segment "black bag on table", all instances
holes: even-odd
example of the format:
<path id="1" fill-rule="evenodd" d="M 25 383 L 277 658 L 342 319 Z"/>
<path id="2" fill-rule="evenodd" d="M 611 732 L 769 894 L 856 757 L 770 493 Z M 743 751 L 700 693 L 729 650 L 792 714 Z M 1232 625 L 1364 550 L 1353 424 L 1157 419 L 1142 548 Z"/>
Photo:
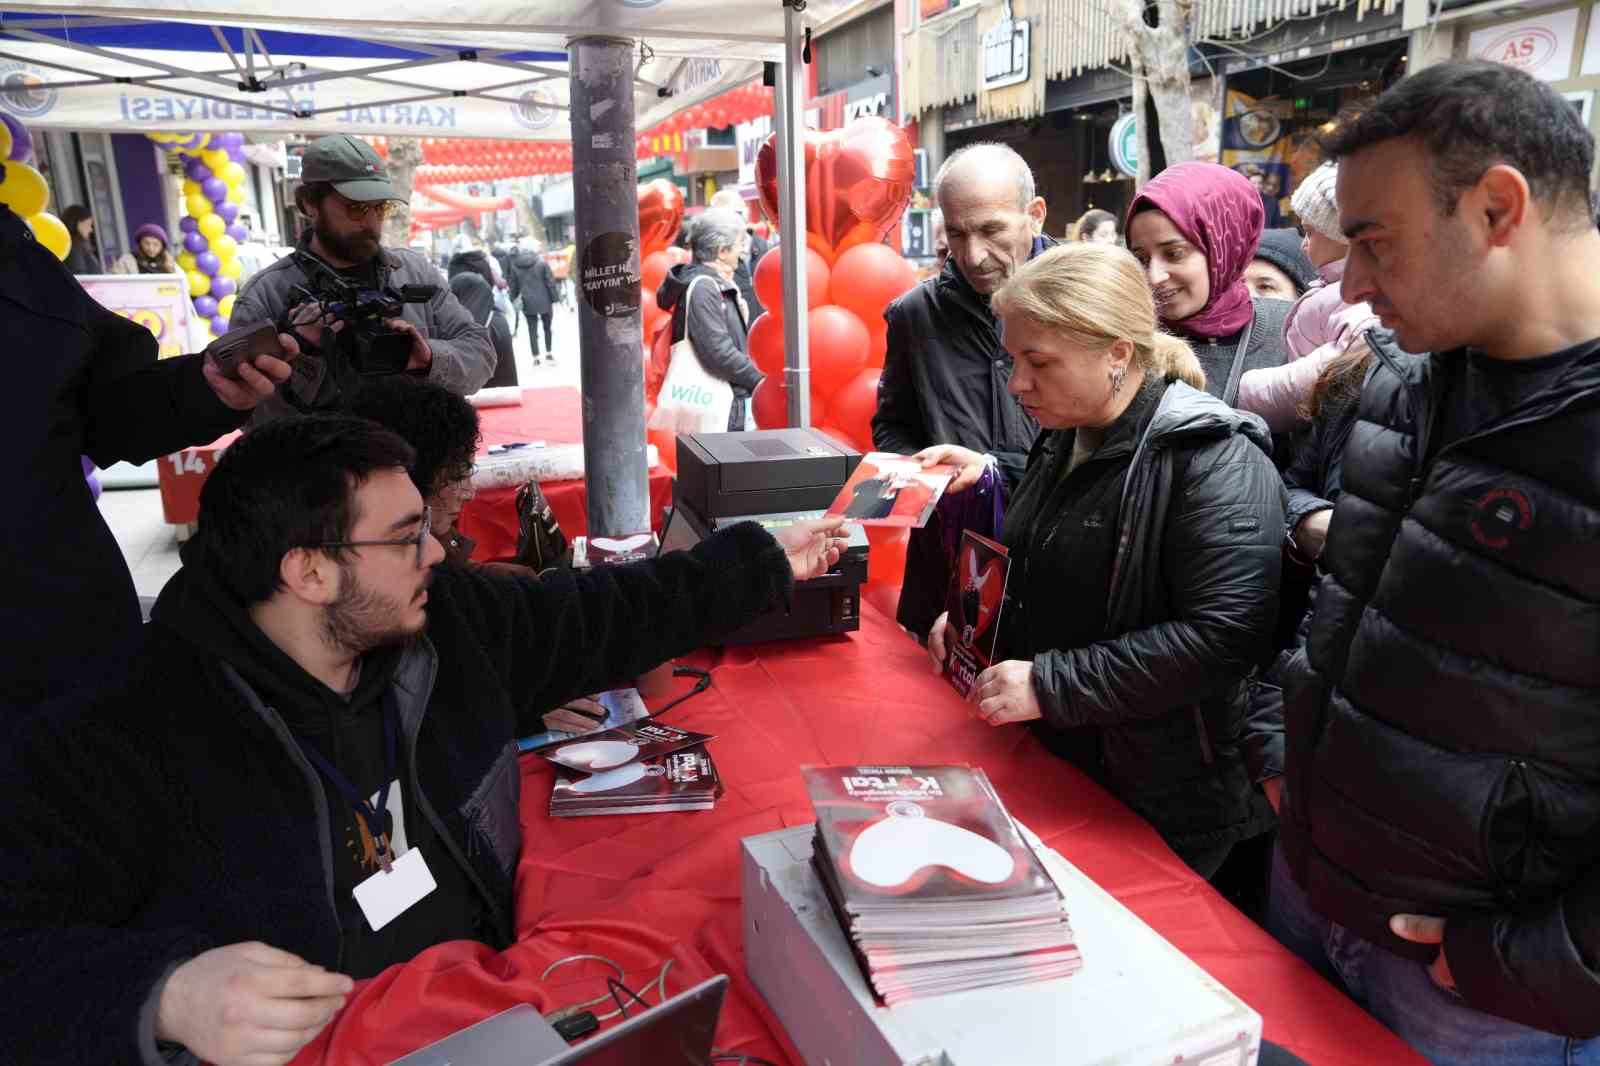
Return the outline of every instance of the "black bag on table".
<path id="1" fill-rule="evenodd" d="M 516 491 L 515 501 L 519 530 L 515 562 L 539 572 L 558 567 L 570 568 L 572 560 L 572 552 L 567 538 L 561 529 L 545 496 L 536 480 L 529 480 Z"/>

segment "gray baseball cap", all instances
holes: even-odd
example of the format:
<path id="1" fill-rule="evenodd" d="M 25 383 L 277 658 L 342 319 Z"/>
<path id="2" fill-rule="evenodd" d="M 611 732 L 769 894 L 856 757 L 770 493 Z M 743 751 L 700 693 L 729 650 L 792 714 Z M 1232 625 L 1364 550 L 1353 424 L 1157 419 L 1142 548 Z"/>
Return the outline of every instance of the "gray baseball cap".
<path id="1" fill-rule="evenodd" d="M 306 183 L 330 182 L 341 195 L 352 201 L 363 202 L 399 199 L 388 178 L 385 164 L 370 144 L 354 136 L 339 134 L 322 137 L 312 142 L 303 153 L 301 180 Z"/>

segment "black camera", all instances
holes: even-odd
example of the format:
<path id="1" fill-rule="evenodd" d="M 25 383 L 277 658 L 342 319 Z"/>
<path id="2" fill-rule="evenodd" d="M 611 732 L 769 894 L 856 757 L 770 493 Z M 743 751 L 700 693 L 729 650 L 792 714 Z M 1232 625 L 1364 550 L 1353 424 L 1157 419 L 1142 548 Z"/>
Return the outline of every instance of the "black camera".
<path id="1" fill-rule="evenodd" d="M 360 376 L 378 376 L 403 372 L 410 358 L 412 339 L 409 333 L 389 328 L 385 322 L 401 315 L 406 304 L 420 304 L 432 301 L 438 290 L 436 286 L 422 285 L 389 286 L 379 290 L 364 288 L 323 268 L 312 273 L 311 288 L 297 287 L 295 293 L 302 301 L 319 304 L 326 324 L 344 323 L 333 344 L 324 344 L 323 357 L 333 359 L 342 356 L 351 371 Z"/>

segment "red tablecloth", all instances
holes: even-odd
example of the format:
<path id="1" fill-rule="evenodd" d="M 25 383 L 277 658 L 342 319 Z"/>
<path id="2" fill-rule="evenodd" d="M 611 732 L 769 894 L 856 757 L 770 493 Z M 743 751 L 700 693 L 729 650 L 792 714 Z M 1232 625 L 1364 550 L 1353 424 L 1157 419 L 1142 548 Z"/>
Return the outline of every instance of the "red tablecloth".
<path id="1" fill-rule="evenodd" d="M 480 455 L 489 445 L 541 441 L 551 444 L 576 443 L 582 440 L 581 393 L 575 388 L 524 389 L 522 406 L 482 408 L 479 413 L 482 436 Z M 479 561 L 511 558 L 515 552 L 518 534 L 514 487 L 482 491 L 463 508 L 458 525 L 466 535 L 477 542 L 473 557 Z M 587 534 L 586 487 L 582 479 L 541 481 L 541 486 L 562 529 L 568 537 Z M 659 463 L 649 471 L 650 517 L 653 528 L 660 532 L 662 510 L 671 504 L 671 473 Z"/>
<path id="2" fill-rule="evenodd" d="M 927 664 L 922 651 L 869 604 L 859 633 L 846 637 L 764 645 L 696 657 L 715 671 L 715 687 L 668 713 L 669 722 L 718 735 L 711 747 L 728 790 L 713 812 L 552 820 L 545 814 L 552 778 L 548 763 L 524 757 L 522 819 L 525 838 L 516 891 L 520 942 L 501 953 L 461 942 L 438 946 L 360 986 L 340 1018 L 295 1060 L 298 1066 L 379 1064 L 519 1002 L 531 1002 L 545 1012 L 604 994 L 605 969 L 591 964 L 568 967 L 541 982 L 543 968 L 563 955 L 594 952 L 622 963 L 630 986 L 640 991 L 669 958 L 668 994 L 723 971 L 733 982 L 718 1031 L 717 1046 L 783 1062 L 800 1062 L 745 973 L 741 936 L 739 839 L 813 820 L 798 767 L 806 763 L 965 762 L 985 768 L 1014 815 L 1263 1015 L 1266 1035 L 1317 1066 L 1406 1066 L 1423 1060 L 1224 901 L 1170 852 L 1148 825 L 1070 766 L 1047 753 L 1022 727 L 990 728 L 968 717 L 964 705 Z"/>

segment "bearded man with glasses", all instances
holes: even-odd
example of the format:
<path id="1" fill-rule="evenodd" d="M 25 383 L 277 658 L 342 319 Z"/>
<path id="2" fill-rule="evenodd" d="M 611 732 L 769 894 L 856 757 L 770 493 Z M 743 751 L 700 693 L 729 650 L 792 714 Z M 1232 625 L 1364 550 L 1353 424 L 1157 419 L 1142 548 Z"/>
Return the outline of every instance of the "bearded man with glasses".
<path id="1" fill-rule="evenodd" d="M 414 285 L 436 288 L 427 303 L 406 303 L 400 316 L 385 320 L 384 326 L 411 336 L 410 357 L 403 370 L 466 396 L 480 389 L 494 372 L 498 360 L 488 331 L 463 308 L 427 257 L 410 249 L 385 248 L 381 242 L 384 219 L 399 200 L 382 160 L 367 142 L 347 134 L 319 138 L 308 147 L 302 159 L 302 183 L 295 193 L 296 207 L 308 223 L 295 252 L 250 278 L 238 295 L 231 320 L 234 329 L 262 321 L 293 322 L 303 340 L 322 348 L 332 335 L 321 329 L 317 305 L 306 302 L 303 291 L 318 291 L 315 275 L 329 272 L 367 292 Z M 326 360 L 307 351 L 287 386 L 304 408 L 326 409 L 334 403 L 335 375 L 328 373 Z M 294 413 L 295 407 L 280 394 L 257 406 L 251 427 Z"/>

